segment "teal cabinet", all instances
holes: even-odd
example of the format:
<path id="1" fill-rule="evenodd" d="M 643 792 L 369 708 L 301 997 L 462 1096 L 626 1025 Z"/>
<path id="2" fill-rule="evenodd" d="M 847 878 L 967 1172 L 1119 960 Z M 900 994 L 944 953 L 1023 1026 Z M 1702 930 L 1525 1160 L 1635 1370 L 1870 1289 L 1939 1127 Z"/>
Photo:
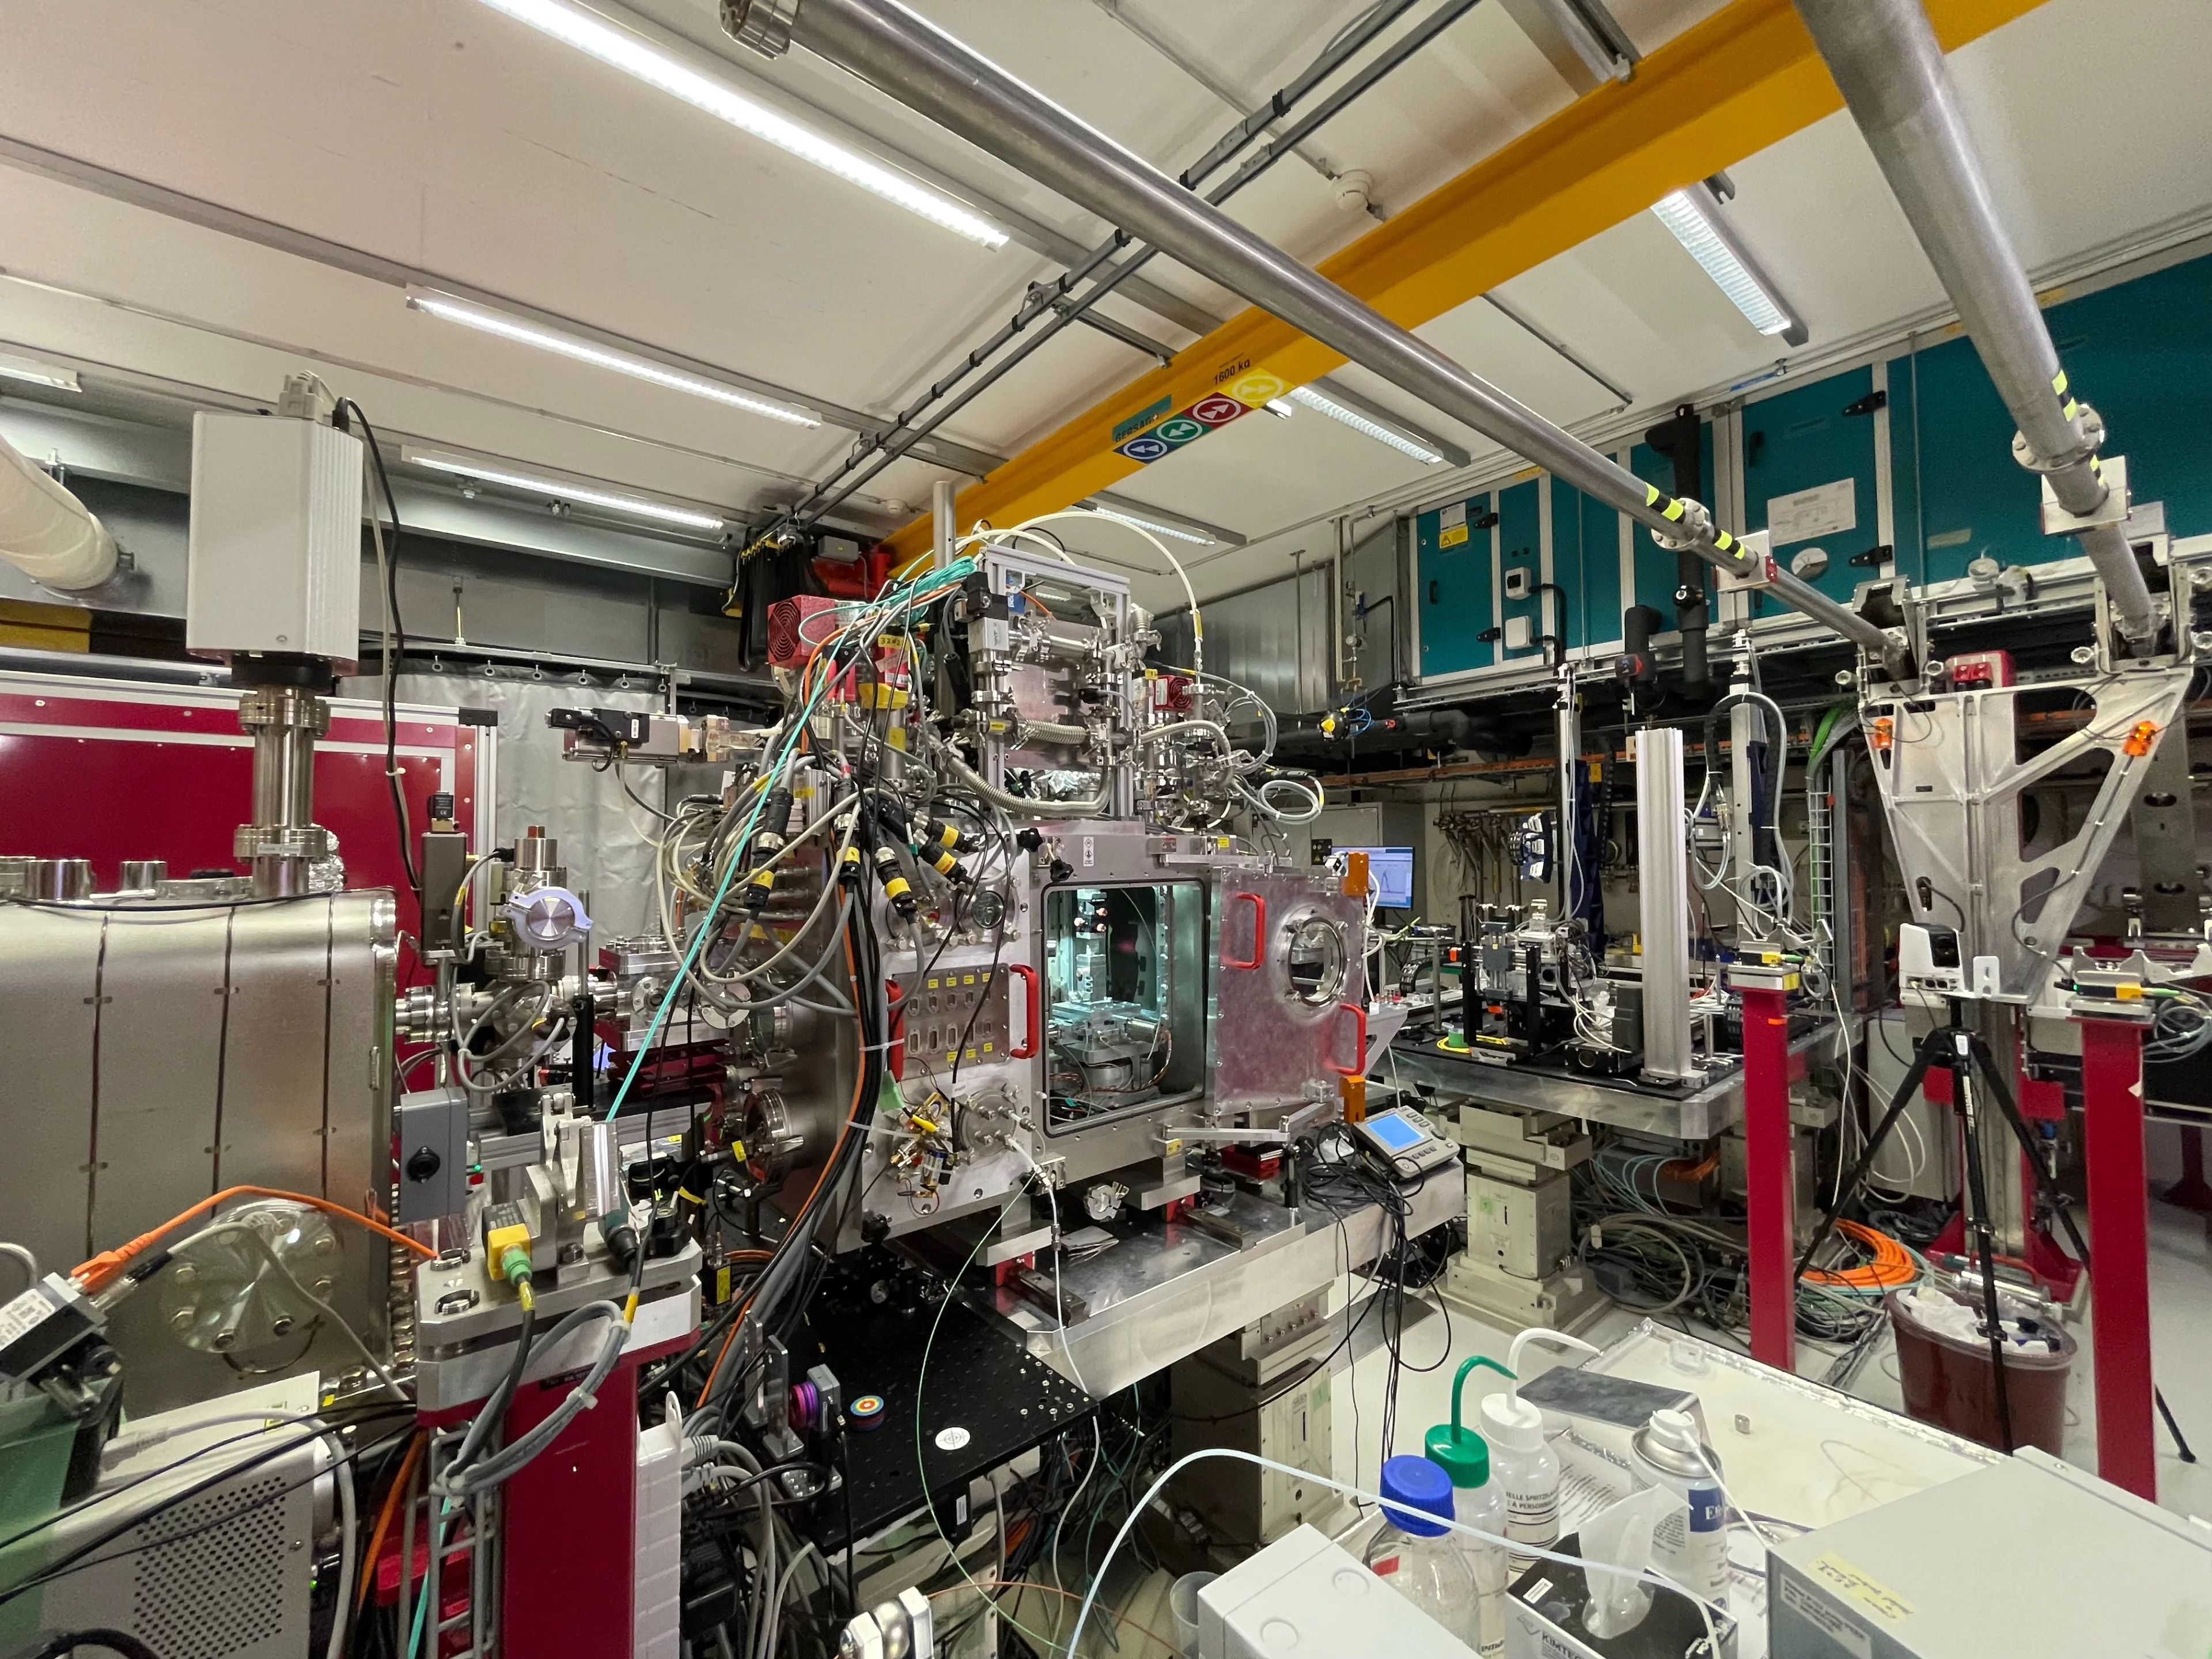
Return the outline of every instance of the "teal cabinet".
<path id="1" fill-rule="evenodd" d="M 1544 481 L 1552 492 L 1553 579 L 1562 591 L 1558 596 L 1568 648 L 1619 641 L 1622 635 L 1619 514 L 1555 477 Z"/>
<path id="2" fill-rule="evenodd" d="M 1414 567 L 1421 674 L 1426 678 L 1492 665 L 1496 659 L 1492 641 L 1480 637 L 1493 627 L 1492 532 L 1474 526 L 1492 511 L 1492 495 L 1486 491 L 1452 508 L 1421 514 L 1417 519 Z"/>
<path id="3" fill-rule="evenodd" d="M 1852 565 L 1852 556 L 1869 553 L 1879 544 L 1872 368 L 1863 367 L 1789 389 L 1745 407 L 1741 416 L 1747 531 L 1771 531 L 1771 550 L 1780 562 L 1832 597 L 1848 602 L 1857 583 L 1878 573 L 1878 563 Z M 1827 554 L 1826 566 L 1816 574 L 1797 566 L 1814 547 Z"/>
<path id="4" fill-rule="evenodd" d="M 1506 585 L 1502 592 L 1510 594 L 1516 584 L 1525 584 L 1523 598 L 1502 597 L 1501 622 L 1516 618 L 1527 618 L 1530 644 L 1522 649 L 1508 649 L 1502 639 L 1498 645 L 1499 661 L 1542 657 L 1545 629 L 1543 613 L 1540 478 L 1532 478 L 1502 489 L 1497 495 L 1501 579 Z"/>

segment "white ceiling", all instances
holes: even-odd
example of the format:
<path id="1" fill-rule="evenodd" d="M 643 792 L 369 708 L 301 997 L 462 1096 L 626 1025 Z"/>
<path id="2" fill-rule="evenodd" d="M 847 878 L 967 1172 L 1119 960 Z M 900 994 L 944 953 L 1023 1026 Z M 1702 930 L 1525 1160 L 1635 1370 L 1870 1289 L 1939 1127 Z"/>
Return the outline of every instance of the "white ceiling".
<path id="1" fill-rule="evenodd" d="M 1019 226 L 1007 247 L 986 252 L 551 41 L 477 1 L 12 0 L 0 72 L 0 137 L 107 171 L 97 189 L 0 166 L 0 344 L 220 393 L 269 399 L 285 374 L 313 368 L 393 434 L 741 511 L 794 500 L 852 441 L 837 426 L 805 431 L 473 333 L 408 309 L 385 261 L 822 400 L 887 416 L 1000 324 L 1028 284 L 1063 268 L 1037 248 L 1090 246 L 1103 225 L 803 52 L 764 65 L 720 37 L 711 0 L 601 0 L 601 9 L 798 114 L 819 111 Z M 1952 60 L 2002 210 L 2031 267 L 2058 263 L 2212 204 L 2212 106 L 2201 95 L 2212 16 L 2203 0 L 2051 0 Z M 1853 129 L 1838 115 L 1735 167 L 1737 228 L 1811 326 L 1814 353 L 1925 311 L 1942 297 Z M 1643 215 L 1506 285 L 1500 296 L 1653 410 L 1766 366 L 1778 349 L 1745 325 L 1656 222 Z M 1304 410 L 1289 422 L 1251 417 L 1130 479 L 1121 493 L 1236 530 L 1255 545 L 1198 556 L 1200 596 L 1261 580 L 1329 541 L 1328 514 L 1438 474 Z M 1334 170 L 1364 169 L 1384 211 L 1401 207 L 1570 101 L 1575 92 L 1514 21 L 1515 0 L 1487 0 L 1311 143 Z M 928 16 L 1153 161 L 1180 167 L 1218 135 L 1230 112 L 1096 0 L 925 0 Z M 1361 9 L 1359 0 L 1117 0 L 1211 76 L 1258 100 Z M 1009 454 L 1151 366 L 1128 345 L 1073 328 L 961 412 L 945 435 Z M 1427 325 L 1432 342 L 1557 421 L 1601 421 L 1619 399 L 1480 300 Z M 1291 159 L 1235 201 L 1237 217 L 1310 261 L 1372 228 L 1313 167 Z M 1145 272 L 1158 287 L 1102 309 L 1173 348 L 1236 301 L 1162 259 Z M 884 528 L 927 500 L 938 466 L 909 459 L 873 482 L 856 505 Z M 1720 0 L 1615 0 L 1614 12 L 1645 52 L 1717 7 Z M 119 175 L 266 222 L 240 235 L 118 198 Z M 1487 443 L 1353 368 L 1342 383 L 1483 457 Z M 1104 526 L 1074 539 L 1120 562 L 1155 563 L 1138 540 Z M 266 245 L 295 231 L 351 252 L 312 258 Z M 1147 580 L 1145 598 L 1167 604 L 1180 590 Z"/>

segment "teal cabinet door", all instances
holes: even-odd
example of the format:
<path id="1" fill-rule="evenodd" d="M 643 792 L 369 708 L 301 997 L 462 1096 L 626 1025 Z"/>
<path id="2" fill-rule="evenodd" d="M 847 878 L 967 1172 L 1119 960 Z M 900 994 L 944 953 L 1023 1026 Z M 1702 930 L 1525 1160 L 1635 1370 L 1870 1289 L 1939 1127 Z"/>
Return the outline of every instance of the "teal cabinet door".
<path id="1" fill-rule="evenodd" d="M 1857 583 L 1878 573 L 1875 565 L 1850 563 L 1853 556 L 1869 553 L 1879 543 L 1871 368 L 1863 367 L 1801 386 L 1745 407 L 1741 414 L 1747 530 L 1771 532 L 1771 550 L 1781 563 L 1832 597 L 1847 602 Z M 1800 567 L 1814 547 L 1826 554 L 1826 566 L 1816 574 Z"/>
<path id="2" fill-rule="evenodd" d="M 1542 588 L 1540 477 L 1510 485 L 1497 494 L 1502 579 L 1506 581 L 1505 594 L 1510 595 L 1516 584 L 1523 585 L 1524 598 L 1503 597 L 1501 619 L 1527 618 L 1530 644 L 1520 649 L 1508 649 L 1502 639 L 1498 645 L 1499 661 L 1541 658 L 1545 630 Z"/>
<path id="3" fill-rule="evenodd" d="M 1492 642 L 1478 637 L 1493 627 L 1492 537 L 1491 529 L 1473 527 L 1492 512 L 1492 496 L 1486 493 L 1473 497 L 1455 508 L 1425 513 L 1417 517 L 1414 571 L 1419 634 L 1419 672 L 1425 678 L 1492 665 L 1495 660 Z"/>
<path id="4" fill-rule="evenodd" d="M 1553 579 L 1561 589 L 1563 629 L 1569 649 L 1618 642 L 1622 636 L 1619 514 L 1555 477 L 1545 481 L 1553 492 Z"/>

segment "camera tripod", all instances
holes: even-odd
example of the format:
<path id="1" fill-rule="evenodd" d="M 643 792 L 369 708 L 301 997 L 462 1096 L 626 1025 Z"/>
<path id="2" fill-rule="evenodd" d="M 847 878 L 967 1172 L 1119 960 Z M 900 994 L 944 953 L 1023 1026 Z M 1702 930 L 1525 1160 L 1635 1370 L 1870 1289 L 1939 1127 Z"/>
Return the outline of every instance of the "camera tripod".
<path id="1" fill-rule="evenodd" d="M 1813 1237 L 1797 1260 L 1793 1281 L 1805 1274 L 1839 1218 L 1859 1198 L 1876 1157 L 1930 1071 L 1941 1067 L 1953 1079 L 1953 1099 L 1963 1119 L 1965 1225 L 1982 1278 L 1983 1321 L 1990 1342 L 1996 1412 L 2003 1451 L 2014 1449 L 1994 1260 L 1994 1233 L 1979 1134 L 1983 1088 L 2018 1143 L 2040 1194 L 2054 1212 L 2085 1273 L 2091 1271 L 2089 1248 L 2042 1155 L 2043 1147 L 2027 1124 L 1986 1041 L 1964 1024 L 1960 1000 L 1949 999 L 1947 1021 L 1923 1036 L 1907 1071 L 1851 1170 L 1840 1183 Z M 2197 1461 L 2161 1394 L 2154 1388 L 2155 1405 L 2185 1462 Z"/>

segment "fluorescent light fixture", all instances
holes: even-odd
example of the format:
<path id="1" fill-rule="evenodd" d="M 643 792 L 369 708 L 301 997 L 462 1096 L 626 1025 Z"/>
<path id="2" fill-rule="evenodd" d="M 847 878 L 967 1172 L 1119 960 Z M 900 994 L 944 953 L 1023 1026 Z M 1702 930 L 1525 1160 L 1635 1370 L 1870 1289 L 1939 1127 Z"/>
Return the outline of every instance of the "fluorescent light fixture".
<path id="1" fill-rule="evenodd" d="M 1751 324 L 1762 335 L 1784 337 L 1790 344 L 1802 344 L 1808 337 L 1807 330 L 1769 282 L 1756 269 L 1698 186 L 1671 193 L 1650 210 Z"/>
<path id="2" fill-rule="evenodd" d="M 609 65 L 965 238 L 994 250 L 1006 244 L 1007 234 L 966 206 L 867 156 L 842 146 L 691 66 L 641 36 L 562 0 L 484 0 L 484 3 Z"/>
<path id="3" fill-rule="evenodd" d="M 48 386 L 74 392 L 82 391 L 76 372 L 68 368 L 7 352 L 0 352 L 0 378 Z"/>
<path id="4" fill-rule="evenodd" d="M 482 482 L 540 494 L 552 499 L 587 505 L 703 532 L 718 532 L 725 528 L 725 520 L 715 516 L 642 498 L 592 489 L 567 482 L 515 473 L 464 459 L 410 451 L 403 452 L 403 460 L 409 464 Z"/>
<path id="5" fill-rule="evenodd" d="M 818 427 L 822 421 L 810 410 L 776 402 L 573 336 L 434 291 L 410 289 L 406 303 L 429 314 L 510 340 L 766 417 L 806 428 Z"/>
<path id="6" fill-rule="evenodd" d="M 1440 465 L 1445 457 L 1331 399 L 1310 386 L 1299 386 L 1289 394 L 1295 402 L 1323 414 L 1425 465 Z"/>
<path id="7" fill-rule="evenodd" d="M 1213 545 L 1216 540 L 1213 537 L 1108 508 L 1091 507 L 1085 509 L 1097 516 L 1144 529 L 1168 538 L 1201 545 Z"/>

